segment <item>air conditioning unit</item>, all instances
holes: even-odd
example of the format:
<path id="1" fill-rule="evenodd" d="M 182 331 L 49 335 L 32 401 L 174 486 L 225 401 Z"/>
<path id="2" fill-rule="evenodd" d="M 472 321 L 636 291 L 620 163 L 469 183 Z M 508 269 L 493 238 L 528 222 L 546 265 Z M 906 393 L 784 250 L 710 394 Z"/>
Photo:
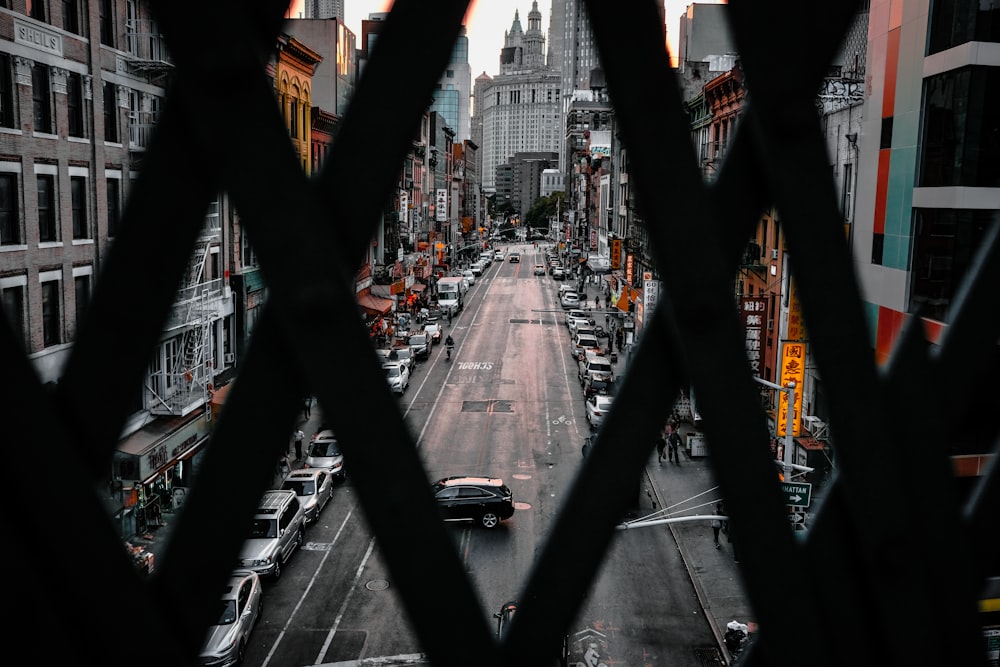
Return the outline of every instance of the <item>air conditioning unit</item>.
<path id="1" fill-rule="evenodd" d="M 818 417 L 811 415 L 804 415 L 802 418 L 807 430 L 812 434 L 817 434 L 827 425 Z"/>
<path id="2" fill-rule="evenodd" d="M 772 260 L 777 260 L 779 257 L 779 250 L 776 248 L 771 250 L 771 256 Z"/>
<path id="3" fill-rule="evenodd" d="M 224 362 L 227 364 L 233 364 L 235 361 L 235 353 L 229 352 L 231 353 L 225 353 L 224 356 Z"/>

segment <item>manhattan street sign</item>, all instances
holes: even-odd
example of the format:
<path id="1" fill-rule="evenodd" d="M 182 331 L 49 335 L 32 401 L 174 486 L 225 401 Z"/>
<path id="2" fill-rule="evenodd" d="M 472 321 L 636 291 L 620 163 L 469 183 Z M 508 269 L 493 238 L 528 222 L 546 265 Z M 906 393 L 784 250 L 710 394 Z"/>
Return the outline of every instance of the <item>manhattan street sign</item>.
<path id="1" fill-rule="evenodd" d="M 780 485 L 787 505 L 803 507 L 808 507 L 811 499 L 811 483 L 782 482 Z"/>

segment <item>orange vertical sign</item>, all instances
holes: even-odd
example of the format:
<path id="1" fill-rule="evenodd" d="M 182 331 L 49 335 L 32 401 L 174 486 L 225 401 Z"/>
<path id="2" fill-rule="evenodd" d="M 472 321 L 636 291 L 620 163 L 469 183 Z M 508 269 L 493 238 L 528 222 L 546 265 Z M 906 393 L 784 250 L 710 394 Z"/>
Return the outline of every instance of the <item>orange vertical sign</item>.
<path id="1" fill-rule="evenodd" d="M 795 400 L 792 409 L 792 437 L 798 437 L 801 432 L 801 412 L 806 354 L 806 346 L 805 342 L 782 341 L 782 353 L 779 384 L 786 388 L 790 382 L 795 382 Z M 779 401 L 779 408 L 777 414 L 776 437 L 784 437 L 787 433 L 787 422 L 789 413 L 788 392 L 780 392 Z"/>

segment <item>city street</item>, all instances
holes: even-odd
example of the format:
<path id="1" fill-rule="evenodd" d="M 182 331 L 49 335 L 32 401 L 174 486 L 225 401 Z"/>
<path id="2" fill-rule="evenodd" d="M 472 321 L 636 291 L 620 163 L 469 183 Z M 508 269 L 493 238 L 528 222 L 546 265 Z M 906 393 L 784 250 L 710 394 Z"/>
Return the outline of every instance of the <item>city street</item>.
<path id="1" fill-rule="evenodd" d="M 468 523 L 449 524 L 455 545 L 481 600 L 484 619 L 495 627 L 492 614 L 517 595 L 582 460 L 581 445 L 591 431 L 585 418 L 584 401 L 557 291 L 562 282 L 532 273 L 533 265 L 544 261 L 541 247 L 512 245 L 524 254 L 522 263 L 495 262 L 466 294 L 465 307 L 448 330 L 456 340 L 455 354 L 448 362 L 441 344 L 416 369 L 400 403 L 423 460 L 429 481 L 452 475 L 500 476 L 513 490 L 515 514 L 492 530 Z M 684 524 L 622 531 L 607 556 L 604 568 L 568 638 L 569 664 L 700 666 L 725 663 L 719 642 L 729 615 L 747 620 L 731 554 L 713 548 L 708 524 Z M 247 648 L 245 666 L 375 664 L 375 659 L 394 660 L 389 664 L 422 664 L 423 657 L 353 491 L 349 473 L 316 523 L 307 529 L 305 545 L 288 562 L 279 581 L 264 581 L 264 611 Z M 659 463 L 652 450 L 635 518 L 672 506 L 681 514 L 689 501 L 697 515 L 715 498 L 707 462 L 686 457 L 679 468 Z M 323 409 L 316 405 L 302 427 L 307 438 L 319 429 Z M 691 581 L 696 572 L 708 572 L 706 581 Z M 680 531 L 688 538 L 684 546 L 675 539 Z M 587 549 L 587 535 L 580 535 L 580 549 Z M 590 302 L 599 288 L 591 284 Z"/>

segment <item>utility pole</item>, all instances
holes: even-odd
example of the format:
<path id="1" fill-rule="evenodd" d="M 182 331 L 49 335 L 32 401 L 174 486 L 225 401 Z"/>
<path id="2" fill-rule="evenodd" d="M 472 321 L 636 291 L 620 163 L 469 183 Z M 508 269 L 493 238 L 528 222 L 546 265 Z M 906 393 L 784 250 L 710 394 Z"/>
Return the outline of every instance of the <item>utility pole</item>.
<path id="1" fill-rule="evenodd" d="M 768 381 L 758 377 L 754 377 L 755 381 L 778 391 L 783 392 L 788 394 L 788 400 L 786 409 L 784 445 L 784 449 L 782 462 L 785 476 L 786 479 L 790 479 L 792 470 L 794 466 L 793 458 L 794 440 L 794 423 L 795 395 L 796 387 L 794 381 L 789 382 L 786 387 Z"/>

